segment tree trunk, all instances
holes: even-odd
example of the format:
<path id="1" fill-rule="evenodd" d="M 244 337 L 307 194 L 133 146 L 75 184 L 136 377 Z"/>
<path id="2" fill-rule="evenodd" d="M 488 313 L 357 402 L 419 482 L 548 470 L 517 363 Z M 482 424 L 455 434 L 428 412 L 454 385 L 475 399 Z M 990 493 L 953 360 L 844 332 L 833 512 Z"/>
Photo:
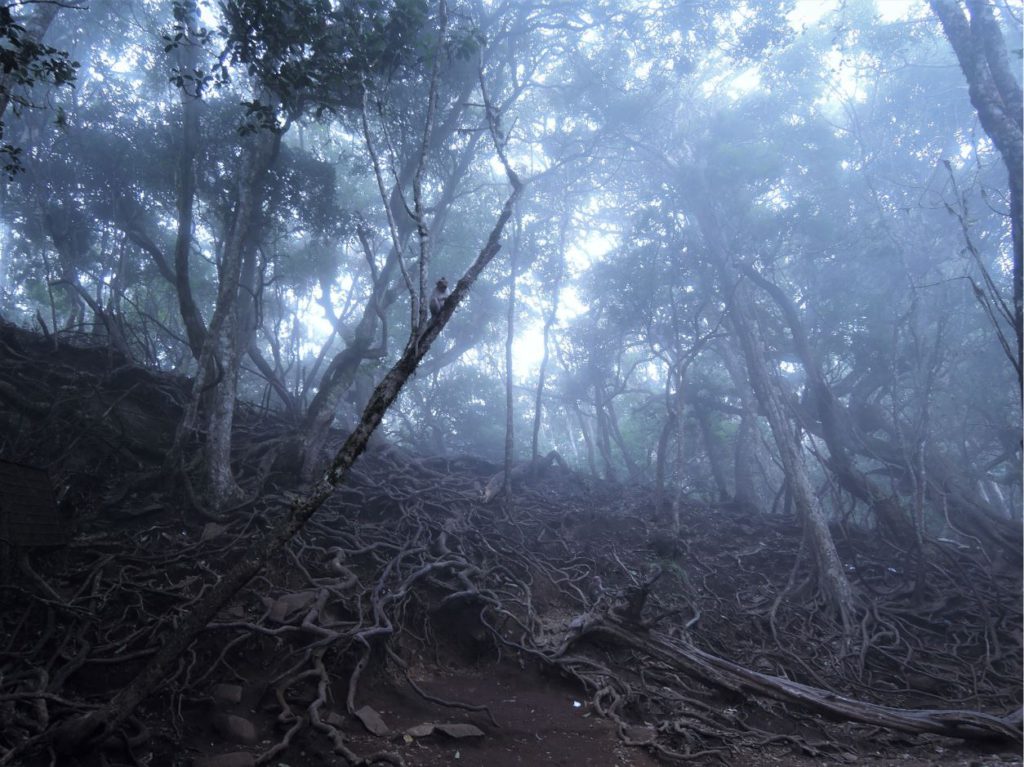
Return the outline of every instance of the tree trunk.
<path id="1" fill-rule="evenodd" d="M 684 481 L 686 477 L 686 461 L 685 402 L 684 375 L 682 370 L 676 369 L 676 383 L 675 400 L 673 404 L 675 419 L 675 465 L 674 488 L 671 511 L 671 532 L 674 537 L 679 535 L 681 524 L 681 509 L 684 496 Z"/>
<path id="2" fill-rule="evenodd" d="M 506 422 L 504 447 L 503 500 L 506 515 L 510 515 L 512 508 L 512 468 L 514 464 L 514 401 L 513 378 L 513 350 L 515 331 L 515 312 L 518 252 L 519 246 L 519 221 L 517 220 L 513 233 L 513 241 L 510 258 L 509 292 L 507 310 L 507 324 L 505 345 Z"/>
<path id="3" fill-rule="evenodd" d="M 605 467 L 605 478 L 613 482 L 618 481 L 612 461 L 611 446 L 610 440 L 608 418 L 604 408 L 603 391 L 603 385 L 594 384 L 595 398 L 595 410 L 597 434 L 594 436 Z"/>
<path id="4" fill-rule="evenodd" d="M 244 153 L 238 179 L 238 196 L 222 255 L 217 300 L 205 340 L 193 389 L 194 396 L 203 400 L 201 431 L 205 433 L 204 454 L 204 492 L 214 510 L 221 511 L 240 499 L 241 492 L 235 480 L 231 464 L 231 436 L 241 355 L 246 344 L 248 329 L 240 326 L 245 315 L 240 306 L 240 293 L 249 301 L 249 292 L 243 287 L 243 266 L 247 257 L 252 257 L 267 173 L 279 148 L 282 134 L 278 131 L 262 130 L 255 134 Z"/>
<path id="5" fill-rule="evenodd" d="M 734 467 L 734 502 L 740 507 L 756 511 L 760 506 L 755 480 L 757 464 L 755 455 L 756 445 L 759 438 L 757 423 L 756 405 L 751 395 L 749 383 L 733 350 L 727 342 L 719 345 L 720 353 L 723 363 L 731 378 L 741 404 L 740 423 L 734 439 L 733 455 Z"/>
<path id="6" fill-rule="evenodd" d="M 657 444 L 654 504 L 654 512 L 656 516 L 660 515 L 664 504 L 667 467 L 667 456 L 670 439 L 676 428 L 676 416 L 673 411 L 669 411 L 662 426 Z"/>
<path id="7" fill-rule="evenodd" d="M 930 6 L 940 21 L 946 36 L 955 53 L 969 88 L 969 96 L 985 132 L 1000 153 L 1009 176 L 1010 210 L 1013 255 L 1012 264 L 1014 323 L 1017 345 L 1017 370 L 1019 387 L 1024 379 L 1024 288 L 1021 283 L 1024 272 L 1024 235 L 1022 231 L 1024 211 L 1024 117 L 1022 113 L 1022 90 L 1012 71 L 1003 36 L 988 0 L 967 0 L 968 17 L 958 0 L 929 0 Z"/>
<path id="8" fill-rule="evenodd" d="M 531 446 L 531 462 L 536 463 L 539 456 L 539 436 L 542 419 L 544 386 L 550 351 L 549 346 L 551 329 L 556 320 L 560 302 L 560 291 L 564 268 L 565 226 L 566 221 L 563 217 L 560 235 L 559 265 L 552 293 L 552 302 L 550 310 L 545 316 L 543 332 L 543 353 L 539 371 L 535 402 L 533 428 Z"/>
<path id="9" fill-rule="evenodd" d="M 195 302 L 191 286 L 189 261 L 193 239 L 194 200 L 196 183 L 195 160 L 198 150 L 200 125 L 199 114 L 200 94 L 191 92 L 183 86 L 179 88 L 182 110 L 181 150 L 178 157 L 176 202 L 177 212 L 177 230 L 174 250 L 175 284 L 179 308 L 186 331 L 186 336 L 194 357 L 198 360 L 202 352 L 206 330 L 201 314 Z M 186 72 L 191 72 L 198 68 L 198 54 L 201 44 L 193 37 L 199 25 L 197 5 L 184 4 L 185 19 L 184 23 L 188 32 L 177 48 L 179 67 Z"/>
<path id="10" fill-rule="evenodd" d="M 614 406 L 611 400 L 606 400 L 605 411 L 607 415 L 610 436 L 619 449 L 631 481 L 635 482 L 639 482 L 641 478 L 639 470 L 629 451 L 618 425 L 618 421 Z"/>
<path id="11" fill-rule="evenodd" d="M 694 410 L 704 444 L 717 494 L 717 500 L 721 503 L 727 502 L 730 496 L 725 474 L 721 443 L 713 428 L 708 410 L 698 402 Z"/>
<path id="12" fill-rule="evenodd" d="M 580 408 L 578 403 L 574 403 L 575 411 L 577 418 L 578 424 L 582 434 L 586 450 L 587 463 L 591 476 L 595 478 L 599 476 L 592 436 L 589 431 L 585 416 Z"/>

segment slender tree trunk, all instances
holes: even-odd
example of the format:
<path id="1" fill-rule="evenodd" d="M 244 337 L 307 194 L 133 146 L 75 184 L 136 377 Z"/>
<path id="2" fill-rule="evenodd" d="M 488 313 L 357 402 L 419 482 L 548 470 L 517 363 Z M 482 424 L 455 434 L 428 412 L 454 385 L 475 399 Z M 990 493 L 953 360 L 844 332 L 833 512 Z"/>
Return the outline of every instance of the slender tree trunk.
<path id="1" fill-rule="evenodd" d="M 734 472 L 734 502 L 740 507 L 751 510 L 757 510 L 760 506 L 755 481 L 757 466 L 755 451 L 759 437 L 757 423 L 756 405 L 751 395 L 749 382 L 731 346 L 726 342 L 719 345 L 722 361 L 732 380 L 740 401 L 742 413 L 740 417 L 740 423 L 735 436 L 733 450 Z"/>
<path id="2" fill-rule="evenodd" d="M 186 331 L 186 336 L 194 357 L 198 360 L 202 352 L 206 330 L 201 314 L 195 302 L 191 285 L 189 263 L 193 240 L 194 204 L 196 182 L 195 163 L 200 135 L 200 121 L 199 110 L 201 94 L 184 86 L 179 89 L 182 108 L 181 150 L 178 157 L 176 202 L 177 212 L 177 231 L 174 249 L 175 285 L 180 311 Z M 200 45 L 194 36 L 199 25 L 197 6 L 185 3 L 184 7 L 187 15 L 184 21 L 188 33 L 178 47 L 179 67 L 186 72 L 197 70 Z"/>
<path id="3" fill-rule="evenodd" d="M 531 462 L 535 464 L 539 456 L 539 436 L 543 412 L 543 395 L 550 350 L 549 346 L 551 329 L 556 320 L 560 302 L 560 294 L 561 282 L 564 270 L 562 262 L 564 251 L 565 222 L 563 218 L 563 224 L 560 231 L 560 248 L 559 255 L 560 261 L 552 294 L 552 302 L 550 310 L 545 316 L 543 332 L 543 353 L 539 371 L 535 401 L 533 429 L 531 445 Z"/>
<path id="4" fill-rule="evenodd" d="M 609 428 L 609 434 L 622 455 L 625 466 L 632 482 L 636 482 L 640 481 L 640 473 L 636 463 L 633 459 L 619 428 L 617 416 L 613 404 L 611 400 L 606 400 L 605 410 Z"/>
<path id="5" fill-rule="evenodd" d="M 1010 210 L 1012 237 L 1012 265 L 1014 326 L 1017 344 L 1017 370 L 1019 387 L 1024 379 L 1024 288 L 1021 281 L 1024 274 L 1024 168 L 1024 125 L 1022 89 L 1013 73 L 1003 36 L 988 0 L 966 0 L 968 15 L 958 0 L 929 0 L 931 8 L 940 21 L 946 36 L 955 53 L 968 85 L 970 99 L 977 112 L 982 127 L 1001 155 L 1009 176 Z"/>
<path id="6" fill-rule="evenodd" d="M 398 247 L 393 242 L 384 265 L 374 281 L 373 289 L 350 343 L 330 363 L 324 373 L 304 419 L 301 431 L 301 474 L 306 479 L 313 478 L 321 461 L 321 454 L 328 437 L 338 403 L 351 386 L 364 360 L 378 358 L 381 351 L 372 346 L 382 317 L 397 296 L 392 296 L 389 289 L 407 241 L 414 229 L 414 223 L 406 213 L 402 191 L 410 184 L 416 173 L 417 165 L 411 160 L 404 164 L 386 203 L 391 208 L 390 218 L 394 223 Z M 444 185 L 444 190 L 434 209 L 432 236 L 436 238 L 443 230 L 448 211 L 455 200 L 460 181 L 469 170 L 479 136 L 471 140 Z M 451 109 L 445 120 L 434 130 L 431 146 L 438 146 L 457 129 L 463 107 Z M 463 93 L 462 104 L 467 99 L 473 81 L 469 81 Z"/>
<path id="7" fill-rule="evenodd" d="M 681 524 L 681 509 L 684 496 L 684 490 L 686 474 L 686 460 L 685 405 L 684 372 L 678 367 L 675 374 L 676 381 L 675 400 L 673 404 L 675 416 L 675 467 L 674 488 L 672 504 L 671 529 L 673 536 L 679 536 Z"/>
<path id="8" fill-rule="evenodd" d="M 595 477 L 599 477 L 593 440 L 587 425 L 585 416 L 577 403 L 575 403 L 575 411 L 579 427 L 583 437 L 586 450 L 587 463 L 591 476 Z"/>
<path id="9" fill-rule="evenodd" d="M 238 198 L 223 251 L 217 301 L 204 344 L 194 394 L 203 397 L 204 405 L 201 430 L 205 433 L 205 494 L 214 510 L 220 511 L 238 501 L 242 494 L 235 480 L 231 464 L 231 439 L 240 361 L 247 329 L 241 327 L 244 314 L 239 301 L 250 298 L 242 283 L 244 262 L 255 246 L 253 236 L 258 227 L 266 176 L 280 146 L 281 132 L 262 129 L 258 132 L 244 154 L 238 182 Z M 209 375 L 215 376 L 212 381 L 206 380 Z"/>
<path id="10" fill-rule="evenodd" d="M 506 421 L 504 451 L 504 470 L 503 487 L 505 511 L 507 515 L 511 513 L 513 504 L 511 475 L 514 462 L 514 401 L 513 378 L 513 350 L 515 334 L 515 318 L 518 251 L 519 247 L 520 223 L 517 219 L 514 228 L 510 259 L 509 292 L 507 310 L 507 324 L 505 344 Z"/>
<path id="11" fill-rule="evenodd" d="M 717 500 L 721 503 L 727 502 L 730 496 L 723 463 L 721 442 L 715 433 L 708 410 L 698 402 L 694 410 L 704 444 L 717 494 Z"/>
<path id="12" fill-rule="evenodd" d="M 539 456 L 539 438 L 543 415 L 543 398 L 547 367 L 549 359 L 549 345 L 550 331 L 554 316 L 554 311 L 546 317 L 543 332 L 543 353 L 540 365 L 534 407 L 534 414 L 531 443 L 531 463 L 536 463 Z"/>
<path id="13" fill-rule="evenodd" d="M 595 439 L 605 467 L 605 478 L 613 482 L 617 481 L 616 473 L 613 465 L 607 413 L 605 412 L 603 394 L 603 386 L 595 383 L 594 387 L 595 399 L 596 432 Z"/>
<path id="14" fill-rule="evenodd" d="M 654 504 L 655 514 L 660 516 L 664 504 L 668 457 L 668 451 L 671 437 L 676 429 L 676 417 L 674 412 L 669 412 L 661 428 L 657 445 L 656 462 Z"/>

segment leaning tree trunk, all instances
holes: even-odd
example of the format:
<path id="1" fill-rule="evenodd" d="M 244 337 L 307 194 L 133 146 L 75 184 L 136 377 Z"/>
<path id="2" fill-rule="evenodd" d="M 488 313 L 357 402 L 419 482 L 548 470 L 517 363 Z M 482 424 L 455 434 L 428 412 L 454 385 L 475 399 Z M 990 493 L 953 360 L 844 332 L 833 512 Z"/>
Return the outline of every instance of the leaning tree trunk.
<path id="1" fill-rule="evenodd" d="M 419 335 L 414 330 L 400 358 L 376 387 L 355 429 L 334 458 L 329 468 L 306 496 L 292 503 L 287 514 L 264 535 L 250 543 L 243 554 L 232 566 L 178 622 L 143 671 L 104 706 L 60 725 L 35 742 L 36 747 L 42 748 L 52 744 L 60 753 L 72 753 L 101 742 L 111 735 L 160 684 L 169 669 L 231 598 L 262 569 L 270 558 L 291 540 L 343 480 L 403 387 L 483 270 L 500 250 L 500 239 L 522 189 L 519 179 L 509 170 L 512 189 L 484 246 L 435 317 Z"/>
<path id="2" fill-rule="evenodd" d="M 795 351 L 803 366 L 807 377 L 808 394 L 821 425 L 821 432 L 829 451 L 828 466 L 844 489 L 871 509 L 885 530 L 901 544 L 908 547 L 916 545 L 917 534 L 911 521 L 900 506 L 865 474 L 858 469 L 852 459 L 851 434 L 841 405 L 836 399 L 822 372 L 816 356 L 812 351 L 807 335 L 793 302 L 776 284 L 768 280 L 751 267 L 743 266 L 740 271 L 769 294 L 779 308 L 792 336 Z"/>
<path id="3" fill-rule="evenodd" d="M 697 208 L 697 220 L 718 274 L 722 290 L 727 293 L 732 325 L 744 354 L 751 386 L 771 429 L 797 510 L 809 534 L 818 570 L 818 581 L 826 597 L 843 624 L 845 635 L 850 636 L 853 630 L 856 607 L 853 592 L 838 554 L 823 510 L 816 499 L 804 466 L 797 437 L 790 425 L 779 394 L 772 379 L 752 313 L 752 303 L 746 283 L 740 280 L 729 256 L 714 210 L 706 202 Z"/>
<path id="4" fill-rule="evenodd" d="M 332 361 L 325 372 L 303 421 L 299 449 L 302 478 L 311 479 L 320 465 L 320 455 L 327 441 L 338 403 L 351 386 L 365 360 L 379 357 L 380 353 L 373 345 L 378 323 L 394 299 L 389 292 L 392 278 L 399 265 L 405 245 L 415 226 L 406 209 L 402 190 L 406 189 L 416 176 L 424 157 L 418 154 L 404 162 L 385 202 L 390 210 L 389 219 L 394 224 L 393 239 L 385 264 L 375 279 L 371 296 L 367 302 L 352 341 Z M 460 181 L 467 173 L 474 157 L 478 139 L 482 132 L 477 131 L 466 146 L 445 182 L 439 199 L 433 207 L 432 237 L 437 238 L 442 231 L 449 211 L 456 199 Z M 474 79 L 466 75 L 460 95 L 443 120 L 431 132 L 427 149 L 443 146 L 459 128 L 474 85 Z"/>

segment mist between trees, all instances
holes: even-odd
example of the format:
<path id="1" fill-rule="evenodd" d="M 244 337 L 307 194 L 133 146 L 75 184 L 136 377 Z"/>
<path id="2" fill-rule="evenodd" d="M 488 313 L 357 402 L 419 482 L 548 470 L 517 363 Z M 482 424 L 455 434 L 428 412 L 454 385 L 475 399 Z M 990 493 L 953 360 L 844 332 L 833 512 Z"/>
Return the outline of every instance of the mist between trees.
<path id="1" fill-rule="evenodd" d="M 160 470 L 185 479 L 196 518 L 222 520 L 254 496 L 238 467 L 237 420 L 240 407 L 284 425 L 261 467 L 312 483 L 326 498 L 371 437 L 420 457 L 475 456 L 502 469 L 482 493 L 514 517 L 517 481 L 554 460 L 601 487 L 648 488 L 650 519 L 675 536 L 688 503 L 799 520 L 816 588 L 849 641 L 867 604 L 836 547 L 836 525 L 868 532 L 923 563 L 933 542 L 944 539 L 1012 568 L 1021 562 L 1021 4 L 1011 0 L 655 2 L 229 0 L 225 2 L 96 1 L 3 6 L 0 103 L 7 177 L 0 201 L 0 319 L 42 335 L 51 346 L 105 348 L 113 368 L 129 364 L 177 376 L 187 391 Z M 343 466 L 331 458 L 339 431 L 362 437 Z M 16 444 L 21 415 L 3 415 L 0 454 Z M 16 412 L 31 395 L 7 383 L 0 396 Z M 453 291 L 427 310 L 442 276 Z"/>

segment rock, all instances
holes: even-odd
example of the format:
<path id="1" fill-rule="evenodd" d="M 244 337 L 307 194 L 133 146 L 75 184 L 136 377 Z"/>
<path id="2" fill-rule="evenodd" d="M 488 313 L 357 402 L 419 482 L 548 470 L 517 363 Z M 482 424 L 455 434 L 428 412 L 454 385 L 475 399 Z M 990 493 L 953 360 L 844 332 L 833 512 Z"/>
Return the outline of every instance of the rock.
<path id="1" fill-rule="evenodd" d="M 244 744 L 255 744 L 258 740 L 258 735 L 254 724 L 249 720 L 243 717 L 231 714 L 215 716 L 214 723 L 217 730 L 226 740 Z"/>
<path id="2" fill-rule="evenodd" d="M 204 542 L 220 536 L 227 530 L 227 527 L 214 522 L 210 522 L 205 525 L 201 534 L 200 541 Z"/>
<path id="3" fill-rule="evenodd" d="M 314 591 L 304 591 L 284 595 L 275 600 L 270 606 L 269 619 L 282 624 L 290 614 L 303 609 L 309 606 L 314 602 L 316 595 Z"/>
<path id="4" fill-rule="evenodd" d="M 243 688 L 239 685 L 222 683 L 214 685 L 211 690 L 211 694 L 215 700 L 226 703 L 237 704 L 241 702 L 243 693 Z"/>
<path id="5" fill-rule="evenodd" d="M 255 767 L 255 759 L 253 755 L 247 752 L 234 752 L 225 754 L 195 758 L 193 762 L 193 767 Z"/>
<path id="6" fill-rule="evenodd" d="M 656 731 L 653 727 L 647 726 L 626 726 L 624 729 L 625 738 L 631 743 L 640 744 L 652 743 L 656 738 Z"/>
<path id="7" fill-rule="evenodd" d="M 474 725 L 466 723 L 445 723 L 443 724 L 435 724 L 434 729 L 447 735 L 453 738 L 457 738 L 480 737 L 484 736 L 484 732 Z"/>
<path id="8" fill-rule="evenodd" d="M 437 732 L 444 733 L 450 737 L 458 739 L 472 737 L 482 737 L 485 733 L 474 725 L 465 723 L 423 723 L 406 729 L 406 735 L 414 738 L 425 737 Z"/>
<path id="9" fill-rule="evenodd" d="M 368 706 L 364 706 L 356 711 L 354 713 L 368 731 L 377 736 L 384 736 L 388 734 L 390 730 L 380 715 L 375 710 Z"/>
<path id="10" fill-rule="evenodd" d="M 423 724 L 416 725 L 407 729 L 406 734 L 411 737 L 415 738 L 428 736 L 434 732 L 434 724 L 430 723 L 421 723 Z"/>
<path id="11" fill-rule="evenodd" d="M 344 724 L 344 717 L 334 711 L 330 711 L 326 715 L 321 717 L 322 721 L 338 729 L 342 728 Z"/>

